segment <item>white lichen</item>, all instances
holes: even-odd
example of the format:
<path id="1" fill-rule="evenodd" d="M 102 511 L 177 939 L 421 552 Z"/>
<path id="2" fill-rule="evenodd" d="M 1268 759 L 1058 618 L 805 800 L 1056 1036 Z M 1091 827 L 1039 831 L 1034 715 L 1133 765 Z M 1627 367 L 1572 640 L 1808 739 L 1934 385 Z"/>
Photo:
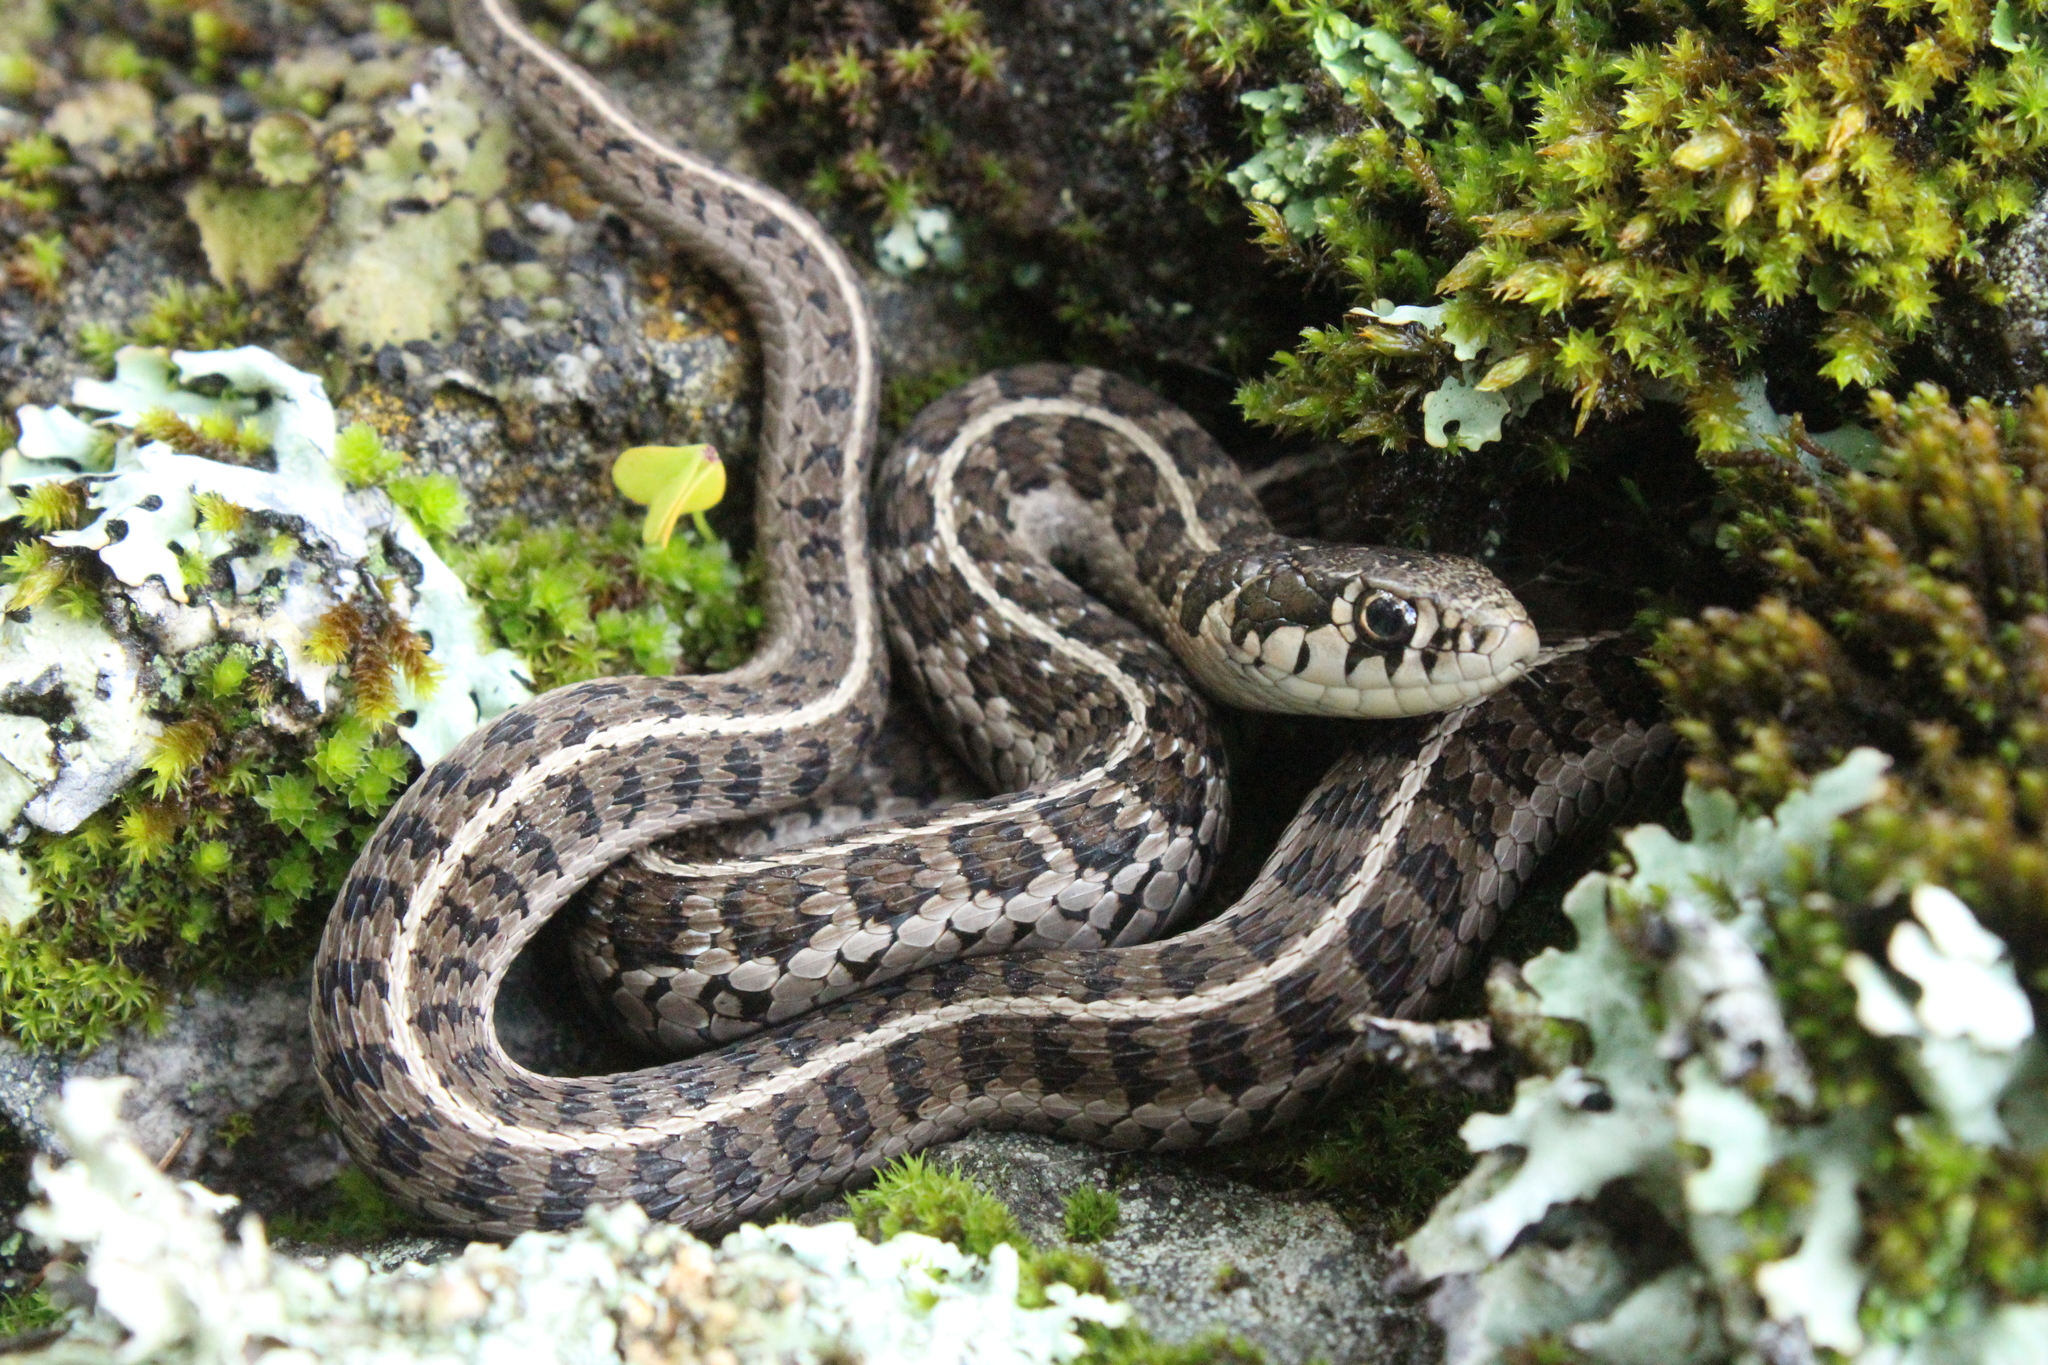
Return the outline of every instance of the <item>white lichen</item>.
<path id="1" fill-rule="evenodd" d="M 1578 943 L 1533 958 L 1524 974 L 1545 1018 L 1582 1024 L 1590 1052 L 1542 1059 L 1545 1073 L 1523 1079 L 1507 1115 L 1477 1114 L 1462 1132 L 1481 1162 L 1404 1246 L 1412 1270 L 1439 1285 L 1432 1300 L 1457 1365 L 1488 1365 L 1552 1339 L 1603 1365 L 1724 1360 L 1810 1361 L 1822 1349 L 1863 1365 L 2048 1359 L 2048 1305 L 1987 1303 L 1970 1292 L 1953 1294 L 1942 1312 L 1871 1312 L 1864 1209 L 1886 1142 L 1923 1124 L 1981 1150 L 2025 1134 L 2037 1148 L 2043 1099 L 2033 1015 L 2006 948 L 1950 890 L 1923 884 L 1887 941 L 1887 966 L 1850 952 L 1842 970 L 1857 990 L 1857 1021 L 1874 1037 L 1893 1041 L 1926 1113 L 1867 1105 L 1821 1111 L 1815 1074 L 1792 1034 L 1766 957 L 1778 917 L 1827 869 L 1835 822 L 1879 793 L 1887 759 L 1862 749 L 1765 817 L 1744 820 L 1726 794 L 1688 792 L 1689 840 L 1652 826 L 1625 835 L 1633 873 L 1586 878 L 1564 900 Z M 1618 1191 L 1653 1210 L 1691 1253 L 1673 1268 L 1668 1245 L 1641 1271 L 1638 1250 L 1595 1210 Z M 1788 1204 L 1769 1182 L 1784 1171 L 1806 1192 Z M 1529 1021 L 1496 1016 L 1505 1034 L 1530 1037 Z M 1782 1224 L 1751 1218 L 1769 1198 Z"/>
<path id="2" fill-rule="evenodd" d="M 876 262 L 884 272 L 899 276 L 913 273 L 934 264 L 946 269 L 958 269 L 964 258 L 964 248 L 951 212 L 942 206 L 917 206 L 878 226 L 875 245 Z"/>
<path id="3" fill-rule="evenodd" d="M 473 1244 L 453 1260 L 380 1272 L 352 1254 L 301 1262 L 270 1250 L 259 1218 L 245 1214 L 230 1233 L 224 1220 L 236 1201 L 162 1175 L 132 1140 L 117 1115 L 127 1080 L 72 1080 L 53 1116 L 71 1161 L 38 1160 L 33 1180 L 39 1199 L 20 1220 L 46 1249 L 70 1257 L 57 1289 L 76 1301 L 61 1339 L 25 1358 L 57 1365 L 127 1365 L 144 1360 L 169 1365 L 496 1365 L 821 1362 L 956 1365 L 1027 1365 L 1068 1360 L 1082 1351 L 1081 1323 L 1123 1324 L 1129 1309 L 1055 1284 L 1044 1308 L 1018 1306 L 1019 1268 L 1014 1248 L 999 1246 L 985 1262 L 943 1242 L 910 1233 L 873 1245 L 846 1223 L 741 1228 L 715 1249 L 629 1205 L 588 1211 L 581 1225 L 563 1233 L 527 1233 L 505 1246 Z"/>
<path id="4" fill-rule="evenodd" d="M 237 642 L 271 661 L 300 694 L 305 714 L 316 715 L 337 702 L 336 666 L 312 655 L 306 640 L 324 614 L 359 594 L 376 591 L 427 641 L 438 681 L 426 692 L 398 680 L 399 703 L 410 716 L 398 733 L 425 764 L 435 761 L 475 725 L 529 696 L 520 660 L 492 646 L 462 584 L 409 519 L 381 491 L 348 489 L 333 466 L 336 417 L 320 381 L 257 348 L 201 353 L 124 349 L 113 379 L 79 381 L 73 404 L 100 416 L 91 424 L 63 408 L 20 408 L 21 441 L 0 459 L 0 481 L 13 490 L 52 480 L 85 482 L 92 517 L 83 527 L 42 536 L 54 548 L 95 553 L 119 586 L 121 609 L 82 618 L 47 602 L 0 619 L 0 695 L 10 702 L 0 721 L 0 831 L 21 820 L 58 834 L 75 828 L 138 774 L 162 729 L 150 713 L 181 655 L 220 642 Z M 273 469 L 205 459 L 133 433 L 151 411 L 169 412 L 189 422 L 226 418 L 249 427 L 269 446 Z M 240 509 L 264 534 L 229 534 L 203 526 L 199 500 L 208 494 Z M 0 874 L 0 919 L 17 921 L 34 908 L 19 868 Z M 272 707 L 273 723 L 304 726 L 287 707 Z M 193 383 L 211 379 L 228 385 L 220 396 L 198 392 Z M 12 587 L 0 589 L 0 610 L 13 598 Z M 0 512 L 19 513 L 13 493 Z"/>
<path id="5" fill-rule="evenodd" d="M 1876 1036 L 1900 1039 L 1905 1064 L 1929 1103 L 1968 1141 L 1990 1145 L 2004 1144 L 2008 1137 L 1997 1104 L 2027 1059 L 2024 1050 L 2034 1033 L 2033 1013 L 2002 942 L 1983 928 L 1960 899 L 1941 887 L 1921 886 L 1910 897 L 1914 919 L 1899 923 L 1890 937 L 1886 954 L 1893 968 L 1919 988 L 1918 1000 L 1910 1004 L 1875 961 L 1857 951 L 1847 955 L 1842 970 L 1856 989 L 1858 1022 Z"/>

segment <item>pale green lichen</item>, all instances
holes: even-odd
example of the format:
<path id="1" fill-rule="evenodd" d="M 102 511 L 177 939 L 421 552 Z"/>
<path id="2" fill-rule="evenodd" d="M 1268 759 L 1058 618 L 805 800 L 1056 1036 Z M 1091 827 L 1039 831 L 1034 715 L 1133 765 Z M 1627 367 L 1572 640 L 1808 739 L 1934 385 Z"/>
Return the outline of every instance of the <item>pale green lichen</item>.
<path id="1" fill-rule="evenodd" d="M 470 269 L 483 262 L 484 205 L 506 187 L 513 134 L 508 115 L 459 61 L 430 57 L 422 79 L 405 98 L 379 109 L 385 141 L 361 151 L 358 164 L 342 170 L 328 227 L 310 248 L 300 274 L 314 302 L 307 319 L 315 328 L 337 328 L 350 343 L 368 346 L 451 335 L 461 318 Z M 403 200 L 423 208 L 396 215 L 390 207 Z"/>
<path id="2" fill-rule="evenodd" d="M 272 288 L 289 268 L 298 262 L 326 217 L 326 195 L 317 188 L 271 188 L 223 185 L 207 179 L 195 183 L 184 195 L 185 210 L 200 234 L 201 246 L 214 279 L 222 285 L 261 294 Z"/>
<path id="3" fill-rule="evenodd" d="M 146 86 L 132 80 L 109 80 L 88 85 L 78 94 L 60 103 L 45 121 L 45 129 L 68 147 L 73 158 L 102 175 L 111 175 L 125 169 L 137 154 L 156 142 L 156 101 Z"/>
<path id="4" fill-rule="evenodd" d="M 1859 1362 L 2025 1359 L 2048 1353 L 2048 1281 L 2028 1271 L 2036 1195 L 2001 1185 L 2048 1160 L 2042 1065 L 2033 1012 L 2003 945 L 1952 892 L 1924 884 L 1905 897 L 1888 890 L 1860 913 L 1895 916 L 1883 965 L 1860 953 L 1813 956 L 1802 915 L 1824 900 L 1843 818 L 1881 795 L 1887 760 L 1865 748 L 1784 801 L 1772 817 L 1743 818 L 1726 793 L 1689 791 L 1690 840 L 1650 826 L 1624 836 L 1633 871 L 1587 878 L 1565 899 L 1578 944 L 1541 953 L 1524 970 L 1540 1015 L 1583 1025 L 1590 1048 L 1577 1063 L 1555 1059 L 1519 1084 L 1511 1112 L 1468 1119 L 1462 1136 L 1483 1161 L 1404 1246 L 1415 1270 L 1441 1282 L 1436 1302 L 1459 1365 L 1552 1357 L 1614 1365 L 1769 1357 L 1799 1341 Z M 1853 1040 L 1811 1059 L 1798 1040 L 1812 1036 L 1812 1012 L 1854 983 Z M 1929 1169 L 1945 1169 L 1967 1183 L 1945 1198 L 1932 1198 Z M 1618 1198 L 1643 1210 L 1617 1223 L 1605 1211 Z M 1815 981 L 1832 973 L 1833 997 Z"/>

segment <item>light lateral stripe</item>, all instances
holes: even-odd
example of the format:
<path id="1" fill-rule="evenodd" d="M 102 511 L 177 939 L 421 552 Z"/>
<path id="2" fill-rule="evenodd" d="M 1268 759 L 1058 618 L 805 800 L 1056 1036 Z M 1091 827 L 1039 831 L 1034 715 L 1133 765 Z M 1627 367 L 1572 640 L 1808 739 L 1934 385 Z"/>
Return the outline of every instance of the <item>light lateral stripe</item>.
<path id="1" fill-rule="evenodd" d="M 846 676 L 824 697 L 785 712 L 738 718 L 694 717 L 636 722 L 597 731 L 583 744 L 561 750 L 532 765 L 489 804 L 466 821 L 409 894 L 408 913 L 399 917 L 388 983 L 391 1044 L 402 1071 L 419 1086 L 426 1103 L 472 1131 L 491 1131 L 503 1126 L 453 1090 L 429 1062 L 412 1017 L 412 959 L 427 910 L 439 905 L 465 851 L 557 774 L 580 766 L 593 751 L 629 746 L 648 738 L 676 736 L 755 734 L 820 723 L 848 709 L 858 697 L 875 656 L 878 635 L 868 556 L 857 553 L 844 556 L 853 606 L 854 653 Z M 842 543 L 856 544 L 865 494 L 859 448 L 871 426 L 876 377 L 873 341 L 860 284 L 843 254 L 816 223 L 782 197 L 663 143 L 641 128 L 594 80 L 540 43 L 509 13 L 503 0 L 474 0 L 477 8 L 504 37 L 557 75 L 598 115 L 646 151 L 759 206 L 802 237 L 830 272 L 853 334 L 855 378 L 841 478 Z M 566 866 L 551 904 L 545 898 L 506 951 L 514 952 L 581 883 Z M 601 854 L 600 866 L 623 851 L 600 843 L 574 866 Z M 493 1031 L 489 1044 L 501 1064 L 523 1072 L 504 1055 Z"/>
<path id="2" fill-rule="evenodd" d="M 627 1130 L 563 1132 L 505 1123 L 464 1104 L 460 1113 L 446 1114 L 492 1141 L 516 1148 L 561 1153 L 638 1148 L 653 1134 L 668 1139 L 689 1136 L 778 1099 L 862 1058 L 930 1030 L 982 1018 L 1022 1020 L 1086 1017 L 1101 1022 L 1135 1018 L 1155 1023 L 1226 1007 L 1257 994 L 1321 958 L 1341 939 L 1361 902 L 1377 888 L 1389 856 L 1405 829 L 1423 784 L 1439 762 L 1444 749 L 1478 703 L 1442 715 L 1392 794 L 1388 812 L 1368 843 L 1358 872 L 1313 926 L 1271 962 L 1242 978 L 1206 985 L 1177 998 L 1086 1002 L 1055 996 L 1000 997 L 950 1003 L 888 1019 L 867 1034 L 827 1047 L 798 1066 L 758 1078 L 744 1090 L 713 1098 L 688 1112 L 653 1115 Z M 531 1074 L 513 1064 L 516 1074 Z"/>

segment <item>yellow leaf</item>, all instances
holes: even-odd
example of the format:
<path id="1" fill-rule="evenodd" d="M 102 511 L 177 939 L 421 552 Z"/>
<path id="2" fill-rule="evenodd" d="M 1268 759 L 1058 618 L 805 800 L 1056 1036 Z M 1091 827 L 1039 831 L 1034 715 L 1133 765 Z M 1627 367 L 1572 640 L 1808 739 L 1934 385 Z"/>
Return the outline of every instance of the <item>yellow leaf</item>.
<path id="1" fill-rule="evenodd" d="M 726 470 L 715 448 L 706 444 L 681 447 L 637 447 L 623 452 L 612 464 L 613 483 L 628 500 L 646 505 L 648 510 L 643 527 L 643 542 L 656 548 L 666 544 L 678 519 L 685 514 L 699 514 L 720 502 L 726 490 Z"/>

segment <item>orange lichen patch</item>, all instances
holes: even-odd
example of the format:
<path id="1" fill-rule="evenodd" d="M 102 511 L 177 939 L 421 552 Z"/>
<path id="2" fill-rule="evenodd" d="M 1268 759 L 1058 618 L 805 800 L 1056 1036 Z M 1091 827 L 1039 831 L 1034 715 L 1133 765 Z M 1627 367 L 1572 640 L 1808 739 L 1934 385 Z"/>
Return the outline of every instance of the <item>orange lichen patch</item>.
<path id="1" fill-rule="evenodd" d="M 603 211 L 604 204 L 590 193 L 584 182 L 566 162 L 551 157 L 543 160 L 540 175 L 541 182 L 538 197 L 552 203 L 580 221 L 587 221 Z"/>
<path id="2" fill-rule="evenodd" d="M 373 386 L 367 386 L 350 393 L 338 406 L 341 425 L 359 422 L 368 423 L 388 444 L 401 445 L 415 426 L 415 419 L 400 397 L 390 392 Z"/>
<path id="3" fill-rule="evenodd" d="M 692 340 L 715 334 L 737 346 L 743 339 L 744 315 L 737 301 L 692 269 L 651 269 L 642 276 L 641 299 L 648 313 L 642 322 L 642 334 L 652 341 L 674 342 Z"/>

